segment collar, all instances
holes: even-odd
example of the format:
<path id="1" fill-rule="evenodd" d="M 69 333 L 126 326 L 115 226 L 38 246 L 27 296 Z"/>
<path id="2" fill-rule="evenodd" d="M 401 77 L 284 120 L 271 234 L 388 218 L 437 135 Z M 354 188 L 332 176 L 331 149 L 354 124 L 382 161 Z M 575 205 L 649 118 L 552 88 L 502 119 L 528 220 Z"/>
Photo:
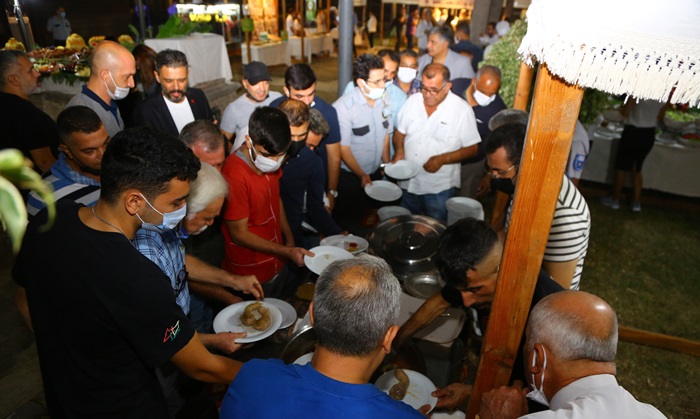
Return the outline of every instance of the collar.
<path id="1" fill-rule="evenodd" d="M 94 179 L 77 172 L 70 167 L 67 163 L 65 154 L 63 152 L 59 152 L 58 160 L 51 166 L 51 173 L 60 178 L 71 180 L 74 183 L 100 187 L 101 186 L 100 182 Z"/>
<path id="2" fill-rule="evenodd" d="M 323 392 L 327 392 L 349 398 L 358 399 L 365 399 L 384 395 L 378 388 L 371 384 L 351 384 L 339 381 L 326 376 L 315 370 L 312 365 L 309 363 L 303 366 L 297 365 L 293 365 L 293 367 L 302 379 Z"/>
<path id="3" fill-rule="evenodd" d="M 245 94 L 247 98 L 256 103 L 261 104 L 266 101 L 269 97 L 269 92 L 266 96 L 262 101 L 258 101 L 254 98 L 246 91 L 246 94 Z"/>
<path id="4" fill-rule="evenodd" d="M 599 375 L 594 375 L 582 378 L 573 382 L 562 388 L 553 396 L 550 402 L 550 410 L 555 411 L 562 408 L 567 404 L 578 398 L 590 393 L 594 388 L 597 392 L 601 392 L 604 387 L 617 387 L 619 386 L 614 375 L 606 374 L 601 374 Z"/>
<path id="5" fill-rule="evenodd" d="M 108 104 L 101 99 L 98 95 L 87 87 L 87 85 L 82 85 L 82 93 L 90 98 L 99 104 L 107 111 L 114 113 L 119 109 L 115 100 L 111 100 L 111 104 Z"/>

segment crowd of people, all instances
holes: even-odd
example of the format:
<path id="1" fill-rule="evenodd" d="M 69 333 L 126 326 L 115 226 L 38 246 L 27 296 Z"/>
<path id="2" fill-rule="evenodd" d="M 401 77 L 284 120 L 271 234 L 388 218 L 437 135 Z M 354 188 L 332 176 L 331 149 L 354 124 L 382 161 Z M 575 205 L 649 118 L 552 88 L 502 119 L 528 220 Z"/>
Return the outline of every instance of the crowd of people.
<path id="1" fill-rule="evenodd" d="M 397 182 L 403 193 L 399 204 L 412 212 L 447 222 L 447 200 L 458 195 L 475 199 L 492 189 L 514 195 L 528 120 L 527 113 L 509 110 L 499 95 L 501 70 L 481 62 L 484 51 L 470 40 L 469 23 L 460 20 L 453 29 L 415 11 L 408 49 L 357 56 L 345 94 L 331 104 L 316 96 L 317 78 L 309 64 L 294 64 L 285 70 L 283 92 L 270 91 L 271 74 L 261 61 L 245 64 L 242 85 L 246 92 L 228 105 L 217 122 L 203 91 L 188 85 L 188 59 L 180 50 L 134 53 L 109 40 L 93 49 L 90 79 L 54 121 L 27 100 L 39 77 L 25 53 L 0 51 L 0 100 L 11 110 L 2 116 L 13 121 L 1 146 L 21 149 L 56 192 L 57 215 L 48 231 L 46 204 L 34 192 L 28 195 L 29 228 L 11 274 L 17 283 L 16 305 L 36 337 L 49 414 L 56 417 L 182 417 L 191 402 L 205 394 L 200 382 L 231 384 L 221 407 L 221 417 L 421 417 L 430 407 L 415 410 L 367 384 L 383 358 L 453 305 L 469 309 L 483 322 L 494 298 L 512 200 L 501 227 L 468 217 L 449 226 L 441 238 L 434 262 L 447 285 L 419 308 L 401 328 L 398 324 L 400 283 L 383 260 L 368 255 L 331 264 L 318 278 L 310 313 L 319 342 L 310 365 L 293 367 L 274 360 L 242 363 L 227 357 L 239 348 L 240 333 L 213 333 L 213 317 L 224 307 L 244 300 L 292 297 L 304 274 L 304 260 L 323 237 L 360 230 L 379 203 L 365 194 L 364 187 L 385 178 L 384 164 L 407 160 L 420 168 L 414 178 Z M 619 402 L 630 408 L 621 417 L 663 417 L 656 409 L 638 402 L 614 382 L 617 322 L 612 308 L 595 296 L 578 291 L 591 227 L 590 212 L 575 184 L 564 175 L 531 308 L 531 316 L 513 372 L 514 386 L 527 381 L 540 401 L 561 418 L 573 406 L 596 413 Z M 516 417 L 528 413 L 521 389 L 508 387 L 484 395 L 481 417 Z M 440 410 L 462 408 L 472 392 L 469 384 L 453 383 L 435 392 Z M 129 115 L 122 115 L 119 102 L 148 80 L 150 94 L 137 100 Z M 581 333 L 581 340 L 563 339 L 562 331 Z M 290 13 L 288 32 L 294 32 L 294 16 Z"/>

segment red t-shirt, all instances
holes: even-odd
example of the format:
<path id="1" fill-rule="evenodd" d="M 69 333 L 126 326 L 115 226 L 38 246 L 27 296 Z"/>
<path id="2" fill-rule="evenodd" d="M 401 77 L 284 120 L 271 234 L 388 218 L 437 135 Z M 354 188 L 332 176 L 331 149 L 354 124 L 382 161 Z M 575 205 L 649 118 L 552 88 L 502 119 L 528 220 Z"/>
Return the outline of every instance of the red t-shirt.
<path id="1" fill-rule="evenodd" d="M 222 172 L 229 184 L 229 196 L 224 206 L 223 219 L 227 221 L 233 221 L 248 218 L 247 227 L 250 232 L 262 238 L 279 244 L 283 244 L 280 219 L 280 201 L 279 180 L 282 174 L 281 168 L 275 172 L 259 175 L 250 166 L 241 151 L 237 151 L 226 159 Z M 222 264 L 222 268 L 232 273 L 240 275 L 255 275 L 261 283 L 269 280 L 283 267 L 284 263 L 280 258 L 272 254 L 258 252 L 233 243 L 225 222 L 221 224 L 225 240 L 226 253 Z"/>

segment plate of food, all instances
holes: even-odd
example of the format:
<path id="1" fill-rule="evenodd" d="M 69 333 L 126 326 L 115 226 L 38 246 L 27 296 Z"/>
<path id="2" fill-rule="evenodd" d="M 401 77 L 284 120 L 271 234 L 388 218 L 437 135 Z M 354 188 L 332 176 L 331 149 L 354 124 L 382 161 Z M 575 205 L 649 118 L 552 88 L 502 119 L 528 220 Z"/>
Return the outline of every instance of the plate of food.
<path id="1" fill-rule="evenodd" d="M 380 376 L 375 382 L 375 386 L 395 400 L 400 400 L 417 409 L 426 404 L 430 404 L 431 410 L 437 405 L 437 398 L 432 396 L 432 392 L 436 390 L 436 387 L 429 378 L 415 371 L 404 369 L 396 369 L 387 372 Z"/>
<path id="2" fill-rule="evenodd" d="M 354 256 L 346 250 L 333 246 L 318 246 L 309 250 L 315 255 L 314 257 L 304 256 L 305 265 L 315 274 L 320 275 L 321 273 L 328 265 L 337 260 L 349 259 Z"/>
<path id="3" fill-rule="evenodd" d="M 282 316 L 282 320 L 279 328 L 286 328 L 293 324 L 297 319 L 297 315 L 296 311 L 293 306 L 285 301 L 279 299 L 273 298 L 265 298 L 264 302 L 269 303 L 277 307 L 280 312 Z"/>
<path id="4" fill-rule="evenodd" d="M 345 250 L 351 253 L 356 254 L 367 250 L 368 246 L 368 242 L 363 238 L 351 234 L 347 235 L 339 235 L 329 236 L 320 241 L 320 245 L 325 246 L 334 246 Z"/>
<path id="5" fill-rule="evenodd" d="M 393 183 L 388 181 L 376 180 L 371 184 L 367 184 L 364 188 L 367 195 L 378 201 L 387 202 L 391 202 L 399 199 L 402 195 L 402 191 L 400 187 Z"/>
<path id="6" fill-rule="evenodd" d="M 283 318 L 281 312 L 275 305 L 262 301 L 244 301 L 229 306 L 223 309 L 215 318 L 213 322 L 213 328 L 216 333 L 227 332 L 247 332 L 246 337 L 237 339 L 235 343 L 249 343 L 261 340 L 271 335 L 279 329 Z"/>
<path id="7" fill-rule="evenodd" d="M 419 166 L 415 162 L 407 160 L 400 160 L 394 163 L 390 163 L 385 166 L 384 170 L 387 175 L 395 179 L 400 180 L 406 180 L 415 177 L 419 172 Z"/>

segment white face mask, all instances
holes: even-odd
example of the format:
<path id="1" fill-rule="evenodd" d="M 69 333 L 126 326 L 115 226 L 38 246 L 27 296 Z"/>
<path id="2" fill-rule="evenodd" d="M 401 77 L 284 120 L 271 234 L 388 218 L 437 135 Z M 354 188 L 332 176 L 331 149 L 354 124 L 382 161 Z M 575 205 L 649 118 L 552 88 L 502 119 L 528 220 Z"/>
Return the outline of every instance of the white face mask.
<path id="1" fill-rule="evenodd" d="M 281 165 L 284 160 L 284 153 L 276 162 L 275 160 L 261 155 L 256 152 L 256 158 L 254 159 L 252 154 L 252 150 L 253 149 L 249 148 L 249 154 L 251 159 L 256 167 L 257 168 L 264 173 L 270 173 L 274 172 L 279 169 Z"/>
<path id="2" fill-rule="evenodd" d="M 362 88 L 360 89 L 365 96 L 371 100 L 377 100 L 381 98 L 384 94 L 385 92 L 385 88 L 370 88 L 364 80 L 362 80 L 365 86 L 369 91 L 369 93 L 365 93 L 365 92 Z"/>
<path id="3" fill-rule="evenodd" d="M 545 406 L 549 406 L 549 402 L 543 390 L 544 385 L 545 373 L 547 362 L 546 352 L 543 347 L 544 363 L 543 361 L 541 384 L 539 390 L 537 387 L 535 381 L 535 375 L 531 374 L 532 382 L 530 385 L 532 389 L 526 396 L 527 398 L 532 400 Z M 533 350 L 532 366 L 535 367 L 536 356 L 536 352 Z"/>
<path id="4" fill-rule="evenodd" d="M 152 209 L 163 217 L 162 223 L 157 226 L 151 223 L 146 223 L 137 213 L 136 215 L 142 223 L 142 228 L 156 231 L 171 230 L 175 229 L 182 219 L 185 217 L 187 209 L 187 205 L 185 204 L 177 210 L 166 213 L 162 213 L 155 208 L 142 194 L 141 196 Z"/>
<path id="5" fill-rule="evenodd" d="M 398 79 L 403 83 L 409 83 L 413 81 L 416 77 L 417 75 L 417 69 L 415 69 L 408 67 L 399 67 L 397 75 Z"/>
<path id="6" fill-rule="evenodd" d="M 487 106 L 495 100 L 496 96 L 495 94 L 492 96 L 488 96 L 484 94 L 476 89 L 474 89 L 474 95 L 473 93 L 474 98 L 478 105 L 482 106 L 483 107 Z"/>
<path id="7" fill-rule="evenodd" d="M 123 99 L 127 97 L 130 91 L 129 87 L 119 87 L 114 80 L 112 74 L 111 76 L 111 71 L 108 71 L 110 78 L 115 86 L 115 90 L 113 94 L 106 83 L 103 79 L 103 82 L 107 90 L 109 97 L 114 100 L 119 100 Z"/>

